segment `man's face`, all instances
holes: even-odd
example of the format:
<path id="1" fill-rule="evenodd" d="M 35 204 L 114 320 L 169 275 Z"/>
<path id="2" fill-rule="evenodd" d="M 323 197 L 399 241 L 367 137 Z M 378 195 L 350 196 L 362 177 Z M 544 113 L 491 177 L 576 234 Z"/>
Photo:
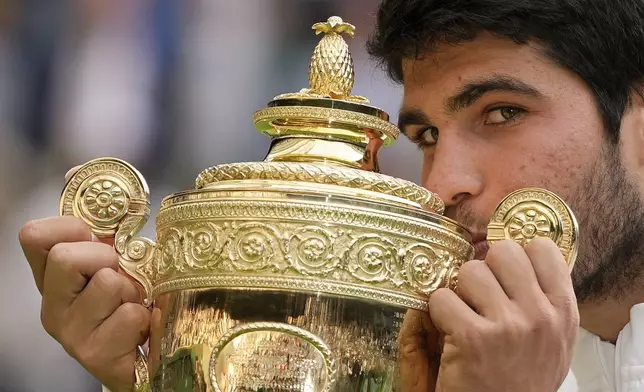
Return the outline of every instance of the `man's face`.
<path id="1" fill-rule="evenodd" d="M 615 249 L 633 245 L 632 228 L 644 231 L 644 214 L 639 192 L 622 161 L 620 148 L 608 141 L 592 92 L 579 77 L 547 59 L 537 48 L 486 35 L 471 42 L 452 46 L 440 46 L 421 60 L 403 60 L 404 99 L 400 117 L 401 128 L 411 140 L 417 142 L 424 152 L 422 179 L 424 186 L 439 195 L 446 203 L 446 215 L 466 225 L 473 233 L 477 258 L 483 259 L 487 250 L 485 236 L 487 223 L 496 206 L 509 193 L 521 187 L 541 187 L 555 192 L 571 206 L 580 224 L 581 234 L 579 255 L 573 274 L 580 301 L 590 297 L 603 296 L 622 284 L 620 277 L 632 264 L 628 256 L 616 261 Z M 643 240 L 639 239 L 635 242 L 641 249 Z"/>

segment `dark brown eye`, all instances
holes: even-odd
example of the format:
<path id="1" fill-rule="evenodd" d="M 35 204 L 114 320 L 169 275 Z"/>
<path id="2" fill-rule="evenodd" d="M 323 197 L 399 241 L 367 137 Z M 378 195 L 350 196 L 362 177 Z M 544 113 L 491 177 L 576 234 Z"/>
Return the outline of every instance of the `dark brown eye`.
<path id="1" fill-rule="evenodd" d="M 439 135 L 439 131 L 437 127 L 431 126 L 421 132 L 421 137 L 424 143 L 429 144 L 427 145 L 432 145 L 436 144 Z"/>
<path id="2" fill-rule="evenodd" d="M 486 117 L 485 124 L 501 124 L 506 123 L 522 115 L 525 111 L 524 109 L 513 107 L 503 107 L 499 108 L 493 109 L 486 113 Z"/>

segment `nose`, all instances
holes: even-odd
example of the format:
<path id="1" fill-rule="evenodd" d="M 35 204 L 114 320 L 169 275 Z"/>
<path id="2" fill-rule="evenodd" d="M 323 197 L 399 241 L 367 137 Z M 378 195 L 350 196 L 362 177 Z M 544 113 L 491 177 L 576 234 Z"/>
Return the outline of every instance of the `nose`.
<path id="1" fill-rule="evenodd" d="M 432 156 L 425 156 L 423 175 L 423 183 L 426 188 L 435 193 L 445 202 L 446 207 L 456 206 L 468 199 L 478 195 L 483 191 L 482 168 L 476 161 L 476 150 L 470 147 L 465 141 L 442 136 L 435 148 Z"/>

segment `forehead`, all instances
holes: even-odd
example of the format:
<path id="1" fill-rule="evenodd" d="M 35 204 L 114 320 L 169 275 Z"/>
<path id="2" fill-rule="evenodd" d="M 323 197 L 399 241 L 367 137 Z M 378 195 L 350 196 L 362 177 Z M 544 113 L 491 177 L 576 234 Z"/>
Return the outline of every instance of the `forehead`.
<path id="1" fill-rule="evenodd" d="M 441 44 L 429 53 L 424 54 L 420 59 L 405 59 L 402 63 L 405 101 L 421 98 L 425 99 L 430 94 L 435 97 L 452 93 L 465 84 L 485 77 L 498 76 L 509 76 L 546 90 L 547 95 L 557 94 L 570 87 L 571 82 L 576 88 L 584 87 L 583 83 L 571 72 L 556 64 L 543 54 L 541 47 L 536 44 L 518 44 L 508 39 L 482 34 L 474 40 L 454 45 Z"/>

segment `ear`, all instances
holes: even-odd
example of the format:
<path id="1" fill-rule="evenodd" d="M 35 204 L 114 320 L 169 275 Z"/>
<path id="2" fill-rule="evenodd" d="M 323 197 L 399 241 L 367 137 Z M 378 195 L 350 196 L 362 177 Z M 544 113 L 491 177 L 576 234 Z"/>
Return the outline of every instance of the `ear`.
<path id="1" fill-rule="evenodd" d="M 631 97 L 631 102 L 624 115 L 621 126 L 620 135 L 620 150 L 623 163 L 628 172 L 634 174 L 639 177 L 640 185 L 644 190 L 644 94 L 633 93 Z"/>

